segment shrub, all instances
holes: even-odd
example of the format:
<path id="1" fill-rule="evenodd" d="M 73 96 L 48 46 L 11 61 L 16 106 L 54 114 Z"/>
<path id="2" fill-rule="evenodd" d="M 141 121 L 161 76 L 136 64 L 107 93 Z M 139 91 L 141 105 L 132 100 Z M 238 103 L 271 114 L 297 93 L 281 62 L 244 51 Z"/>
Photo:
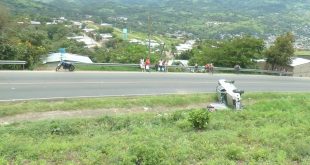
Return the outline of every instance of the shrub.
<path id="1" fill-rule="evenodd" d="M 116 131 L 129 128 L 132 124 L 132 122 L 130 118 L 126 117 L 118 117 L 104 116 L 97 120 L 97 123 L 101 125 L 102 127 L 107 129 L 111 131 Z"/>
<path id="2" fill-rule="evenodd" d="M 3 158 L 5 157 L 0 157 L 0 164 L 10 164 Z"/>
<path id="3" fill-rule="evenodd" d="M 140 145 L 136 145 L 131 149 L 131 153 L 135 155 L 131 161 L 131 162 L 137 165 L 143 165 L 141 164 L 148 165 L 162 164 L 164 160 L 165 154 L 162 147 L 159 146 L 159 144 L 138 144 Z"/>
<path id="4" fill-rule="evenodd" d="M 185 128 L 185 130 L 190 129 L 191 129 L 191 123 L 187 120 L 180 120 L 176 122 L 176 126 L 179 128 L 184 130 Z"/>
<path id="5" fill-rule="evenodd" d="M 69 135 L 74 135 L 79 134 L 79 129 L 75 126 L 69 123 L 58 121 L 52 121 L 51 124 L 50 129 L 50 133 L 54 135 L 60 135 L 64 136 Z"/>
<path id="6" fill-rule="evenodd" d="M 197 109 L 199 110 L 194 110 L 189 113 L 189 117 L 188 119 L 189 121 L 195 129 L 204 129 L 209 122 L 210 118 L 209 116 L 209 112 L 205 109 Z"/>
<path id="7" fill-rule="evenodd" d="M 244 154 L 243 148 L 238 146 L 234 144 L 233 144 L 227 148 L 226 157 L 231 160 L 237 161 L 245 159 L 245 155 Z"/>
<path id="8" fill-rule="evenodd" d="M 173 113 L 172 112 L 171 119 L 173 121 L 177 121 L 181 119 L 184 119 L 185 118 L 184 111 L 177 111 Z"/>
<path id="9" fill-rule="evenodd" d="M 255 161 L 266 160 L 268 157 L 268 151 L 264 149 L 258 149 L 252 154 L 252 158 L 253 157 Z"/>

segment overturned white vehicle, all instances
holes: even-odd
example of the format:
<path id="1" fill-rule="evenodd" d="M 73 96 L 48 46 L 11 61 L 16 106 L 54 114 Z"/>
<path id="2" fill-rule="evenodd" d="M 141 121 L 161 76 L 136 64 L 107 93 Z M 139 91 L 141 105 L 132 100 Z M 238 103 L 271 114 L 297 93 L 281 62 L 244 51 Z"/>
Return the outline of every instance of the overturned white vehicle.
<path id="1" fill-rule="evenodd" d="M 222 103 L 229 107 L 234 109 L 239 110 L 242 108 L 241 99 L 241 95 L 245 92 L 237 89 L 234 84 L 234 81 L 228 81 L 224 79 L 220 79 L 218 82 L 218 86 L 216 88 L 217 95 L 220 103 Z"/>

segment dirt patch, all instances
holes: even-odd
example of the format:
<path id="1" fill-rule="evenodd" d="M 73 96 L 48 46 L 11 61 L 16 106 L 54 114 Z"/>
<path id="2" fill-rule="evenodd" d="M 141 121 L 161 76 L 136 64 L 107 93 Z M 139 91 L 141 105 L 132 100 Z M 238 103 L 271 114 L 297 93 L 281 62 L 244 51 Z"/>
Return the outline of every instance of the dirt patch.
<path id="1" fill-rule="evenodd" d="M 148 112 L 152 113 L 169 112 L 184 109 L 184 110 L 188 109 L 199 108 L 205 108 L 210 104 L 204 103 L 206 104 L 189 105 L 185 107 L 145 107 L 123 108 L 111 108 L 105 109 L 87 110 L 65 111 L 58 111 L 38 112 L 34 112 L 15 115 L 14 116 L 0 117 L 0 125 L 7 125 L 18 122 L 31 121 L 49 120 L 60 119 L 81 118 L 89 118 L 101 116 L 106 115 L 117 115 L 133 113 L 143 113 Z"/>

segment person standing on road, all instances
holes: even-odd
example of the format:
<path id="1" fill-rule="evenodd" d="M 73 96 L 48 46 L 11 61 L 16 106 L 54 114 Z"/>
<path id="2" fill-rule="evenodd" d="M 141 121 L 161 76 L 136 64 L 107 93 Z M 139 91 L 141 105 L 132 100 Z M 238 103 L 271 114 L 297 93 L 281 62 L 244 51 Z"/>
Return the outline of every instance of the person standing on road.
<path id="1" fill-rule="evenodd" d="M 164 71 L 167 72 L 168 72 L 168 60 L 164 60 L 163 64 L 164 66 Z"/>
<path id="2" fill-rule="evenodd" d="M 160 59 L 158 65 L 159 63 L 159 67 L 158 71 L 162 72 L 163 70 L 163 61 L 164 60 Z"/>
<path id="3" fill-rule="evenodd" d="M 206 70 L 204 71 L 209 73 L 209 64 L 207 63 L 206 62 L 205 67 L 204 69 Z"/>
<path id="4" fill-rule="evenodd" d="M 236 64 L 234 67 L 236 73 L 238 74 L 239 73 L 241 68 L 239 64 Z"/>
<path id="5" fill-rule="evenodd" d="M 145 71 L 145 67 L 144 60 L 142 57 L 140 60 L 140 68 L 143 73 Z"/>
<path id="6" fill-rule="evenodd" d="M 194 72 L 196 72 L 197 74 L 198 70 L 198 64 L 196 63 L 194 67 Z"/>
<path id="7" fill-rule="evenodd" d="M 214 70 L 214 67 L 212 62 L 209 66 L 210 73 L 213 74 Z"/>
<path id="8" fill-rule="evenodd" d="M 148 72 L 150 72 L 150 63 L 151 65 L 150 59 L 148 56 L 145 62 L 145 70 Z"/>

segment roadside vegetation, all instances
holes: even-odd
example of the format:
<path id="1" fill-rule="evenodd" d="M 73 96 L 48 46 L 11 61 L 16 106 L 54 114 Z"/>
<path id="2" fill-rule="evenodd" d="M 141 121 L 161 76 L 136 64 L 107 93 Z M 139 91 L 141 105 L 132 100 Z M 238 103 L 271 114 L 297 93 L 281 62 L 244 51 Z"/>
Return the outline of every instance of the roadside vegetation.
<path id="1" fill-rule="evenodd" d="M 98 21 L 82 23 L 81 27 L 76 26 L 69 20 L 63 21 L 57 24 L 46 25 L 45 23 L 55 21 L 50 17 L 38 19 L 43 23 L 39 25 L 31 25 L 30 20 L 35 18 L 25 18 L 21 15 L 12 14 L 8 8 L 0 3 L 0 33 L 2 34 L 0 38 L 0 60 L 19 60 L 26 61 L 25 69 L 33 70 L 39 67 L 43 58 L 52 52 L 59 52 L 59 48 L 65 48 L 66 52 L 89 56 L 94 63 L 126 63 L 137 64 L 142 59 L 150 58 L 151 64 L 155 65 L 161 59 L 176 59 L 189 60 L 189 64 L 193 66 L 196 64 L 203 66 L 208 63 L 212 63 L 218 67 L 233 67 L 238 64 L 242 68 L 257 68 L 255 60 L 265 58 L 272 67 L 272 70 L 280 70 L 283 66 L 287 66 L 291 63 L 291 59 L 294 55 L 293 43 L 295 40 L 292 33 L 286 33 L 278 36 L 272 46 L 266 49 L 263 38 L 246 33 L 237 37 L 207 40 L 206 38 L 197 39 L 192 49 L 181 53 L 177 51 L 178 45 L 194 38 L 180 38 L 158 33 L 149 34 L 144 31 L 147 25 L 142 26 L 144 30 L 140 31 L 136 31 L 131 28 L 127 40 L 123 35 L 121 28 L 119 26 L 111 27 L 100 27 Z M 84 36 L 85 34 L 98 42 L 98 46 L 89 49 L 84 43 L 69 39 L 67 37 L 80 36 Z M 21 69 L 23 66 L 9 65 L 1 65 L 0 69 Z M 148 44 L 144 45 L 148 40 L 155 40 L 158 45 L 149 49 Z M 101 34 L 107 34 L 113 36 L 108 40 L 102 40 Z M 82 28 L 93 28 L 94 32 L 84 32 Z M 119 68 L 102 68 L 98 70 L 119 70 Z M 137 43 L 130 42 L 129 39 L 138 39 Z"/>
<path id="2" fill-rule="evenodd" d="M 310 51 L 296 51 L 295 54 L 297 56 L 310 56 Z"/>
<path id="3" fill-rule="evenodd" d="M 58 111 L 66 111 L 98 109 L 107 108 L 123 108 L 146 107 L 150 108 L 155 107 L 161 107 L 165 108 L 174 107 L 184 107 L 188 105 L 192 105 L 204 103 L 208 103 L 215 100 L 215 96 L 207 94 L 194 94 L 192 95 L 165 95 L 155 96 L 133 97 L 116 97 L 96 98 L 74 99 L 63 100 L 51 101 L 26 101 L 14 102 L 0 103 L 0 117 L 8 116 L 30 112 L 35 112 Z"/>
<path id="4" fill-rule="evenodd" d="M 299 94 L 289 93 L 252 93 L 244 95 L 245 110 L 235 111 L 228 110 L 204 113 L 204 109 L 198 108 L 190 110 L 169 111 L 171 106 L 179 105 L 183 106 L 216 100 L 212 94 L 150 97 L 87 99 L 46 102 L 35 102 L 1 103 L 2 116 L 32 111 L 68 110 L 79 109 L 93 109 L 107 107 L 161 106 L 168 111 L 162 112 L 133 113 L 118 115 L 105 115 L 90 119 L 79 118 L 66 120 L 60 119 L 35 122 L 25 122 L 8 125 L 0 126 L 0 164 L 310 164 L 310 131 L 309 127 L 310 121 L 310 93 Z M 7 112 L 18 108 L 18 112 L 3 114 L 5 106 Z M 203 123 L 197 125 L 193 123 Z"/>

